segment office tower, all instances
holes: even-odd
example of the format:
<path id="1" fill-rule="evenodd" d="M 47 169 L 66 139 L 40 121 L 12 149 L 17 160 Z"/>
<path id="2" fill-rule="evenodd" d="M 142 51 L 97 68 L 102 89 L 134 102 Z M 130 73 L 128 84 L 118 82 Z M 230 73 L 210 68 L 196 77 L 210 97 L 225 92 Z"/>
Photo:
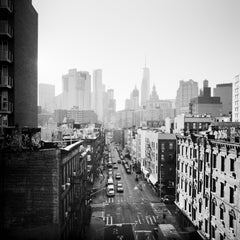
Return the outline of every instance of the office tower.
<path id="1" fill-rule="evenodd" d="M 146 63 L 145 66 L 143 69 L 143 75 L 141 87 L 141 106 L 145 106 L 146 101 L 149 99 L 150 89 L 150 77 L 149 68 L 146 67 Z"/>
<path id="2" fill-rule="evenodd" d="M 220 99 L 222 103 L 222 114 L 226 116 L 230 116 L 228 115 L 231 114 L 232 110 L 232 88 L 233 84 L 231 83 L 225 83 L 223 84 L 217 84 L 215 89 L 214 87 L 214 96 L 216 97 L 220 97 Z"/>
<path id="3" fill-rule="evenodd" d="M 98 69 L 93 71 L 93 106 L 92 104 L 93 109 L 98 116 L 98 119 L 101 121 L 103 121 L 103 92 L 102 75 L 102 70 L 100 69 Z"/>
<path id="4" fill-rule="evenodd" d="M 132 91 L 130 95 L 131 109 L 135 110 L 139 108 L 139 91 L 136 87 L 136 85 L 133 91 Z"/>
<path id="5" fill-rule="evenodd" d="M 190 102 L 189 109 L 189 113 L 193 114 L 194 115 L 205 115 L 205 114 L 209 115 L 213 117 L 217 117 L 222 116 L 222 104 L 220 98 L 221 97 L 211 97 L 211 89 L 212 88 L 208 87 L 208 82 L 209 81 L 205 80 L 203 82 L 203 88 L 201 91 L 201 95 L 197 97 L 191 99 Z"/>
<path id="6" fill-rule="evenodd" d="M 62 100 L 62 106 L 57 105 L 57 108 L 70 110 L 71 108 L 75 106 L 79 107 L 79 110 L 90 110 L 91 106 L 91 78 L 90 74 L 86 71 L 77 71 L 77 69 L 70 69 L 67 74 L 62 76 L 63 90 L 60 100 Z"/>
<path id="7" fill-rule="evenodd" d="M 235 122 L 239 122 L 240 118 L 240 96 L 240 91 L 239 87 L 240 85 L 239 83 L 240 79 L 240 75 L 236 75 L 233 80 L 232 97 L 232 121 Z"/>
<path id="8" fill-rule="evenodd" d="M 177 91 L 176 102 L 176 115 L 178 115 L 184 113 L 189 113 L 189 108 L 190 100 L 193 98 L 198 96 L 198 83 L 192 80 L 185 81 L 181 80 L 180 83 L 179 87 Z"/>
<path id="9" fill-rule="evenodd" d="M 54 112 L 53 103 L 55 95 L 55 86 L 50 84 L 40 83 L 39 86 L 39 106 L 41 106 L 42 110 L 45 111 L 53 113 Z"/>
<path id="10" fill-rule="evenodd" d="M 38 45 L 38 15 L 34 8 L 29 0 L 16 1 L 6 0 L 1 0 L 0 3 L 0 129 L 11 126 L 17 125 L 20 127 L 26 126 L 31 127 L 37 127 L 37 57 L 38 53 L 37 49 Z"/>

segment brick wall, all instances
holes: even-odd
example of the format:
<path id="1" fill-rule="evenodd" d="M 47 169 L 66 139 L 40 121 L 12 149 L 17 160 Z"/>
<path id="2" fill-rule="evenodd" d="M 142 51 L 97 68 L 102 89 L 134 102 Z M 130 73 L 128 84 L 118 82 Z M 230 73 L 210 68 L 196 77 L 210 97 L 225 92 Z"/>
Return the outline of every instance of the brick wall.
<path id="1" fill-rule="evenodd" d="M 38 233 L 41 233 L 40 238 L 45 233 L 47 237 L 51 236 L 51 239 L 58 234 L 59 214 L 59 185 L 60 187 L 59 178 L 60 151 L 55 149 L 50 149 L 34 152 L 29 152 L 1 153 L 0 157 L 2 162 L 1 176 L 3 181 L 3 189 L 1 189 L 1 197 L 3 205 L 3 220 L 4 230 L 11 233 L 24 234 L 32 236 Z"/>

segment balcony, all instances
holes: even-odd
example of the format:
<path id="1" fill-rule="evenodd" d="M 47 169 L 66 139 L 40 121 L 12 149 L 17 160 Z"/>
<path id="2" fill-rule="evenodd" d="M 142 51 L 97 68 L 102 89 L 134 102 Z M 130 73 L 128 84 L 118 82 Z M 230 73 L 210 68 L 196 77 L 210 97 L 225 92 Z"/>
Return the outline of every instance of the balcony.
<path id="1" fill-rule="evenodd" d="M 12 55 L 11 51 L 2 49 L 0 49 L 0 61 L 5 61 L 11 63 L 12 63 L 13 59 L 13 53 Z"/>
<path id="2" fill-rule="evenodd" d="M 11 38 L 12 36 L 13 38 L 13 28 L 11 27 L 7 21 L 0 21 L 0 35 L 5 35 Z"/>
<path id="3" fill-rule="evenodd" d="M 0 76 L 0 85 L 1 89 L 3 87 L 8 88 L 12 88 L 13 86 L 13 81 L 12 77 L 11 77 L 7 75 L 4 75 Z"/>
<path id="4" fill-rule="evenodd" d="M 13 7 L 12 0 L 0 0 L 0 8 L 2 8 L 6 9 L 10 12 L 14 11 L 13 10 Z"/>
<path id="5" fill-rule="evenodd" d="M 12 113 L 13 109 L 13 104 L 10 102 L 2 102 L 0 106 L 0 113 L 10 113 L 8 114 Z"/>

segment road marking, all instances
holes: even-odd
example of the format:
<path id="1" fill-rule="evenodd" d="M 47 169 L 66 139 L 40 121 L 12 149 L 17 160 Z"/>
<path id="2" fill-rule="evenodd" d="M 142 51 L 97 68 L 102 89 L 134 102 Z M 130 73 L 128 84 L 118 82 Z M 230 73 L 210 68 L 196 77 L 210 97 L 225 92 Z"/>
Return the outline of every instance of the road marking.
<path id="1" fill-rule="evenodd" d="M 149 233 L 153 231 L 150 230 L 135 230 L 136 233 L 141 232 L 145 233 Z"/>
<path id="2" fill-rule="evenodd" d="M 154 224 L 152 220 L 151 216 L 149 216 L 149 219 L 152 225 Z"/>
<path id="3" fill-rule="evenodd" d="M 148 224 L 150 224 L 148 217 L 150 216 L 147 216 L 145 217 Z"/>
<path id="4" fill-rule="evenodd" d="M 155 216 L 152 216 L 155 223 L 157 222 Z"/>
<path id="5" fill-rule="evenodd" d="M 140 225 L 141 223 L 141 221 L 139 215 L 137 215 L 138 221 Z"/>

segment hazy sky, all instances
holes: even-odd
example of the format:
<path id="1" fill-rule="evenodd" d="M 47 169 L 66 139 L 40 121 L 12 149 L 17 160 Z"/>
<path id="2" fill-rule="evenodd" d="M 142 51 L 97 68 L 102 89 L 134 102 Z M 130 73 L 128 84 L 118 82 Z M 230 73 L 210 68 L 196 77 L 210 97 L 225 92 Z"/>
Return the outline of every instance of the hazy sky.
<path id="1" fill-rule="evenodd" d="M 208 79 L 212 88 L 219 83 L 232 82 L 234 76 L 240 73 L 240 0 L 234 0 L 66 0 L 32 0 L 33 4 L 39 15 L 38 70 L 38 83 L 50 83 L 56 85 L 56 93 L 60 93 L 62 89 L 62 75 L 67 73 L 68 69 L 74 68 L 85 71 L 89 71 L 91 75 L 93 70 L 99 68 L 103 69 L 103 81 L 107 88 L 113 88 L 117 102 L 117 110 L 123 109 L 125 99 L 129 97 L 135 84 L 140 91 L 145 55 L 150 72 L 151 89 L 155 83 L 160 99 L 175 98 L 179 80 L 185 80 L 192 79 L 198 82 L 201 88 L 203 79 Z"/>

